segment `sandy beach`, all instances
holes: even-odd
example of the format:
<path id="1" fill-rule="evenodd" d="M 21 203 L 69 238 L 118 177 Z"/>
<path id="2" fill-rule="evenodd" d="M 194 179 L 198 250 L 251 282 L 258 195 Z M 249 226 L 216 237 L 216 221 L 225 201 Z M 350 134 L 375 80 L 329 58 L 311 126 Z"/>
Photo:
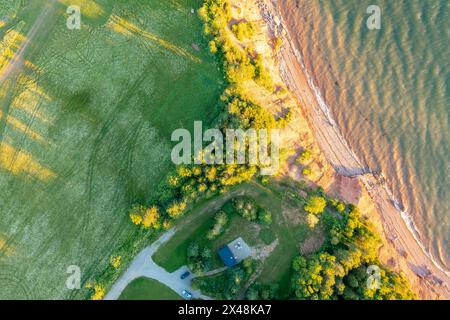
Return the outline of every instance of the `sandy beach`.
<path id="1" fill-rule="evenodd" d="M 281 36 L 283 40 L 283 46 L 279 55 L 279 61 L 282 77 L 288 87 L 297 98 L 304 114 L 320 148 L 328 161 L 339 176 L 340 175 L 357 180 L 365 189 L 370 196 L 378 214 L 369 218 L 377 219 L 381 222 L 383 233 L 383 244 L 380 256 L 381 262 L 394 261 L 395 269 L 404 272 L 410 281 L 414 290 L 423 299 L 450 299 L 450 276 L 433 262 L 430 256 L 417 240 L 412 228 L 407 223 L 385 184 L 383 175 L 379 172 L 371 172 L 369 168 L 363 166 L 344 138 L 326 106 L 318 95 L 317 89 L 305 69 L 301 55 L 295 48 L 299 45 L 289 33 L 289 27 L 282 17 L 283 10 L 279 3 L 268 0 L 256 1 L 261 11 L 261 15 L 266 22 L 273 36 Z"/>

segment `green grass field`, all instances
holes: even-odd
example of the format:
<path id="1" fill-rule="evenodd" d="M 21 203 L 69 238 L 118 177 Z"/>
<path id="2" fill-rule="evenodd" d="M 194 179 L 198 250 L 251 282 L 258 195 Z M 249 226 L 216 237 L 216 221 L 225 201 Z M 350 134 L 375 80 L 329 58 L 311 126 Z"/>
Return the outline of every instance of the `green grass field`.
<path id="1" fill-rule="evenodd" d="M 154 189 L 170 168 L 171 132 L 178 127 L 190 128 L 195 120 L 211 121 L 215 116 L 214 107 L 221 91 L 221 75 L 214 58 L 208 53 L 207 44 L 203 38 L 201 21 L 190 9 L 199 7 L 201 1 L 175 0 L 114 0 L 74 0 L 69 3 L 81 5 L 82 15 L 82 30 L 67 30 L 64 1 L 59 2 L 30 41 L 23 65 L 14 77 L 0 87 L 0 271 L 0 298 L 36 298 L 40 299 L 78 297 L 77 293 L 66 288 L 67 266 L 80 265 L 83 280 L 89 280 L 97 272 L 105 269 L 110 255 L 115 254 L 122 243 L 133 237 L 136 229 L 129 221 L 127 210 L 132 204 L 150 199 Z M 15 1 L 0 0 L 0 7 L 8 7 L 7 15 L 16 16 L 0 26 L 1 69 L 10 61 L 8 53 L 18 52 L 46 0 L 29 1 L 26 7 L 14 6 Z"/>
<path id="2" fill-rule="evenodd" d="M 145 278 L 138 278 L 130 283 L 125 290 L 124 290 L 118 300 L 181 300 L 182 298 L 177 294 L 169 288 L 157 281 L 151 279 Z"/>

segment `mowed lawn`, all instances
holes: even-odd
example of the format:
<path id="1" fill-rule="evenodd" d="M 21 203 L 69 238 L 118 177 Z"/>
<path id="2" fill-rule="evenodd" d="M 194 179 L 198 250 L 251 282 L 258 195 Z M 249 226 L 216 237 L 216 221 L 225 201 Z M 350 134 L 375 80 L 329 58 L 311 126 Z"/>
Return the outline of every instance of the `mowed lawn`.
<path id="1" fill-rule="evenodd" d="M 109 259 L 127 239 L 131 239 L 137 228 L 130 223 L 127 211 L 132 204 L 151 199 L 154 189 L 172 166 L 170 133 L 178 127 L 192 128 L 194 120 L 212 121 L 216 113 L 215 106 L 221 91 L 221 75 L 202 35 L 202 24 L 197 15 L 191 13 L 191 8 L 198 8 L 202 1 L 166 0 L 76 0 L 55 2 L 56 9 L 47 17 L 30 42 L 24 61 L 16 75 L 0 86 L 0 298 L 77 298 L 77 292 L 66 289 L 67 269 L 70 265 L 79 265 L 83 282 L 91 279 L 97 272 L 105 269 Z M 25 7 L 17 9 L 8 1 L 0 0 L 0 5 L 11 4 L 8 14 L 17 15 L 0 28 L 2 61 L 6 61 L 27 41 L 26 36 L 42 7 L 50 1 L 37 0 Z M 82 13 L 81 30 L 66 29 L 66 4 L 79 5 Z"/>
<path id="2" fill-rule="evenodd" d="M 130 283 L 122 293 L 119 298 L 119 300 L 181 300 L 182 298 L 176 293 L 166 286 L 159 282 L 152 279 L 142 277 L 134 280 Z"/>

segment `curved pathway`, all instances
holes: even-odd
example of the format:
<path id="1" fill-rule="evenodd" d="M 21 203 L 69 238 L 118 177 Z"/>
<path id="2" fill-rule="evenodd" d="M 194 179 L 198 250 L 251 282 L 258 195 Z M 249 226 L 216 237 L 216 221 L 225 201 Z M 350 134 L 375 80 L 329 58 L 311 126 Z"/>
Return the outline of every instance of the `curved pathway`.
<path id="1" fill-rule="evenodd" d="M 160 282 L 168 287 L 181 296 L 182 291 L 186 290 L 192 293 L 194 299 L 212 300 L 212 298 L 201 294 L 200 290 L 193 290 L 191 283 L 192 279 L 196 276 L 191 275 L 183 280 L 179 277 L 185 272 L 189 270 L 184 266 L 172 273 L 170 273 L 155 263 L 152 259 L 153 254 L 158 250 L 161 245 L 170 240 L 176 231 L 176 228 L 172 228 L 164 233 L 159 239 L 144 249 L 137 255 L 123 275 L 117 280 L 103 300 L 117 300 L 128 285 L 131 282 L 135 279 L 142 277 L 150 278 Z"/>

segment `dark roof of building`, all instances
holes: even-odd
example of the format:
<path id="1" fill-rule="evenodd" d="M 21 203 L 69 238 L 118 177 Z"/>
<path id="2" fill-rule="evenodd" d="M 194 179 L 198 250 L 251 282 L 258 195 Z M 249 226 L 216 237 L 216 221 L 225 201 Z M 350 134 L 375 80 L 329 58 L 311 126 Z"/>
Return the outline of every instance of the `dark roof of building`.
<path id="1" fill-rule="evenodd" d="M 225 246 L 219 250 L 218 253 L 223 262 L 226 266 L 231 267 L 235 266 L 238 263 L 233 255 L 233 254 L 228 246 Z"/>

